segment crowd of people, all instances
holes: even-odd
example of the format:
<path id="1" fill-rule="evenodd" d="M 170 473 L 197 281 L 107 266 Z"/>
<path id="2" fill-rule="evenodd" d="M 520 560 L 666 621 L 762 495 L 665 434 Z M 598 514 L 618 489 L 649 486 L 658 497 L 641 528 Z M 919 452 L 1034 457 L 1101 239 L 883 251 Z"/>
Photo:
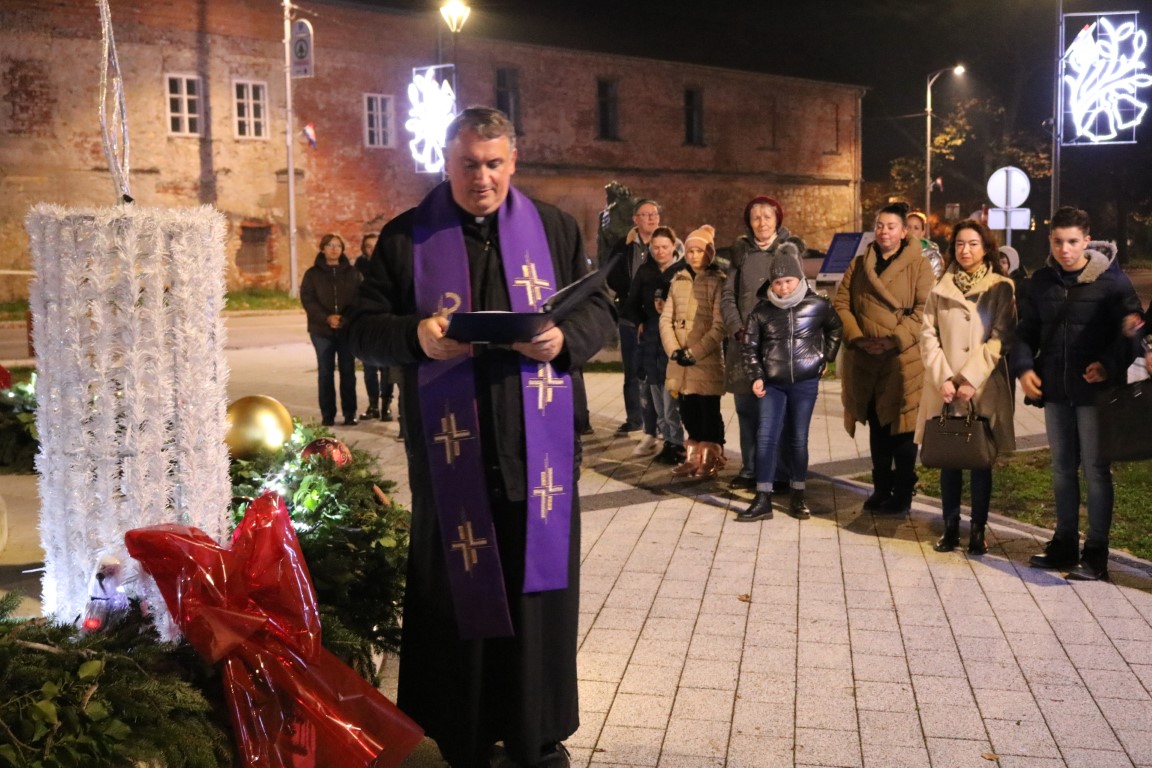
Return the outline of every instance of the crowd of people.
<path id="1" fill-rule="evenodd" d="M 581 279 L 590 270 L 577 221 L 555 207 L 528 198 L 511 185 L 517 159 L 515 126 L 498 110 L 476 107 L 463 111 L 447 130 L 447 180 L 361 245 L 362 257 L 352 266 L 337 235 L 326 235 L 300 289 L 317 358 L 320 408 L 324 424 L 335 424 L 337 369 L 345 426 L 357 423 L 354 359 L 363 360 L 371 402 L 363 417 L 391 418 L 391 382 L 398 380 L 412 500 L 411 540 L 401 648 L 398 705 L 426 729 L 453 768 L 489 765 L 499 742 L 504 765 L 537 768 L 563 768 L 571 763 L 562 742 L 578 728 L 576 660 L 579 595 L 581 435 L 590 431 L 581 370 L 615 330 L 620 342 L 625 418 L 615 435 L 641 434 L 631 454 L 670 465 L 672 477 L 715 479 L 728 462 L 721 399 L 733 394 L 741 459 L 729 487 L 755 493 L 734 520 L 747 524 L 773 517 L 773 495 L 790 515 L 804 520 L 813 513 L 805 496 L 809 431 L 822 377 L 836 360 L 846 430 L 868 424 L 874 490 L 862 506 L 873 514 L 907 514 L 916 491 L 918 450 L 928 420 L 957 407 L 986 419 L 998 450 L 1013 450 L 1014 386 L 1045 413 L 1057 510 L 1056 532 L 1031 566 L 1066 570 L 1070 579 L 1106 579 L 1113 480 L 1100 453 L 1096 393 L 1107 383 L 1123 381 L 1144 316 L 1110 244 L 1091 241 L 1088 214 L 1068 207 L 1053 214 L 1048 262 L 1029 277 L 1013 248 L 1000 248 L 983 222 L 969 219 L 954 225 L 944 253 L 928 236 L 927 217 L 894 203 L 876 213 L 871 244 L 852 261 L 832 298 L 817 291 L 804 276 L 805 241 L 784 227 L 785 211 L 778 199 L 756 195 L 743 209 L 744 230 L 720 260 L 716 229 L 702 222 L 681 239 L 663 220 L 659 202 L 642 198 L 634 208 L 632 229 L 609 250 L 604 289 L 585 295 L 535 336 L 479 345 L 457 340 L 449 327 L 455 310 L 537 312 L 554 292 Z M 934 549 L 948 553 L 959 546 L 964 471 L 946 468 L 939 476 L 944 530 Z M 992 491 L 992 468 L 970 470 L 971 506 L 968 553 L 982 556 Z M 1078 468 L 1088 479 L 1088 530 L 1080 550 Z"/>

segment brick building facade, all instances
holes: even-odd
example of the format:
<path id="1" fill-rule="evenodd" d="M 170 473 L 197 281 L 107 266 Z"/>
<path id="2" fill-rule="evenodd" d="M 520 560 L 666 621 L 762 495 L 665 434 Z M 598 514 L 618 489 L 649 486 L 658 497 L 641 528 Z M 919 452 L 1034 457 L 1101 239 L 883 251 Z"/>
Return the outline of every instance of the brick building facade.
<path id="1" fill-rule="evenodd" d="M 517 186 L 566 210 L 582 224 L 589 253 L 593 254 L 605 183 L 616 180 L 665 204 L 665 221 L 684 231 L 710 221 L 723 245 L 740 234 L 743 204 L 756 193 L 779 197 L 787 211 L 787 225 L 816 248 L 825 248 L 835 232 L 860 227 L 860 87 L 647 59 L 550 48 L 469 37 L 466 29 L 455 46 L 462 103 L 512 104 L 520 132 Z M 167 207 L 212 204 L 229 220 L 230 285 L 289 285 L 283 14 L 276 0 L 139 0 L 112 4 L 114 32 L 125 83 L 131 151 L 131 187 L 138 205 Z M 299 275 L 312 263 L 321 234 L 337 231 L 354 254 L 361 236 L 417 202 L 440 177 L 416 172 L 404 129 L 411 69 L 453 56 L 438 16 L 385 10 L 334 0 L 315 0 L 300 14 L 315 26 L 316 77 L 293 80 Z M 0 7 L 0 236 L 0 269 L 28 269 L 23 219 L 30 205 L 44 201 L 69 206 L 104 206 L 115 202 L 115 190 L 102 147 L 97 110 L 101 49 L 99 13 L 91 0 L 6 0 Z M 26 294 L 26 280 L 0 279 L 0 301 Z M 298 131 L 312 122 L 319 140 L 313 149 Z"/>

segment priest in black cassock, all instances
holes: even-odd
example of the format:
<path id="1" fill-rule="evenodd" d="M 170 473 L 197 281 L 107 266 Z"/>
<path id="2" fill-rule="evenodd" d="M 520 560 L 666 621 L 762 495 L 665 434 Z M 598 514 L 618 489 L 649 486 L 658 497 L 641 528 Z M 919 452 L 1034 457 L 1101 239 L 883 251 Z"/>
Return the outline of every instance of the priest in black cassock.
<path id="1" fill-rule="evenodd" d="M 398 705 L 433 737 L 453 768 L 486 768 L 498 741 L 513 765 L 561 768 L 570 764 L 563 743 L 579 726 L 576 665 L 579 588 L 579 506 L 576 486 L 581 449 L 573 420 L 571 371 L 592 358 L 616 326 L 609 300 L 602 288 L 533 338 L 499 344 L 470 344 L 455 340 L 449 326 L 453 314 L 497 310 L 536 313 L 551 294 L 588 272 L 577 221 L 554 207 L 530 199 L 509 185 L 517 160 L 514 125 L 498 110 L 470 107 L 447 129 L 446 182 L 383 228 L 362 286 L 360 305 L 349 328 L 354 354 L 372 365 L 404 367 L 403 398 L 412 503 L 412 531 L 401 644 Z"/>

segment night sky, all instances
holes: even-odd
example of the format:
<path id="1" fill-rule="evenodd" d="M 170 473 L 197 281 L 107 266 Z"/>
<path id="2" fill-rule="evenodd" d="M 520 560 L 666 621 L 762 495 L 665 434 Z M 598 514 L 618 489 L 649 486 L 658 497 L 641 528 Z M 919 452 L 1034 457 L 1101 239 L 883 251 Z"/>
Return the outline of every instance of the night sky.
<path id="1" fill-rule="evenodd" d="M 462 34 L 695 63 L 863 85 L 869 89 L 863 100 L 864 175 L 867 180 L 886 180 L 891 159 L 908 155 L 923 157 L 926 77 L 936 70 L 962 62 L 969 71 L 959 78 L 945 73 L 933 86 L 933 112 L 941 119 L 957 99 L 994 96 L 1003 104 L 1010 129 L 1041 143 L 1049 143 L 1056 55 L 1057 0 L 664 0 L 587 0 L 558 2 L 543 0 L 469 0 L 473 12 Z M 1105 199 L 1126 201 L 1115 215 L 1123 218 L 1127 203 L 1152 210 L 1152 115 L 1138 133 L 1139 146 L 1064 149 L 1061 165 L 1065 202 L 1101 206 Z M 1139 11 L 1143 30 L 1152 32 L 1152 0 L 1063 0 L 1063 12 Z M 987 168 L 954 168 L 945 188 L 982 198 Z M 436 14 L 440 0 L 360 0 Z M 1030 203 L 1047 211 L 1046 180 Z M 1141 93 L 1152 102 L 1152 88 Z"/>

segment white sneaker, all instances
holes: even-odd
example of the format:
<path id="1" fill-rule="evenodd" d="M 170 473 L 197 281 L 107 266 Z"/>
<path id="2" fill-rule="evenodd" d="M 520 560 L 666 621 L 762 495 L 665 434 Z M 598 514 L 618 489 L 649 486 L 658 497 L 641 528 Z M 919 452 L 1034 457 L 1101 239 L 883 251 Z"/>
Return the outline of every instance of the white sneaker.
<path id="1" fill-rule="evenodd" d="M 646 434 L 635 447 L 632 452 L 631 456 L 641 456 L 650 455 L 656 453 L 661 442 L 654 436 Z"/>

